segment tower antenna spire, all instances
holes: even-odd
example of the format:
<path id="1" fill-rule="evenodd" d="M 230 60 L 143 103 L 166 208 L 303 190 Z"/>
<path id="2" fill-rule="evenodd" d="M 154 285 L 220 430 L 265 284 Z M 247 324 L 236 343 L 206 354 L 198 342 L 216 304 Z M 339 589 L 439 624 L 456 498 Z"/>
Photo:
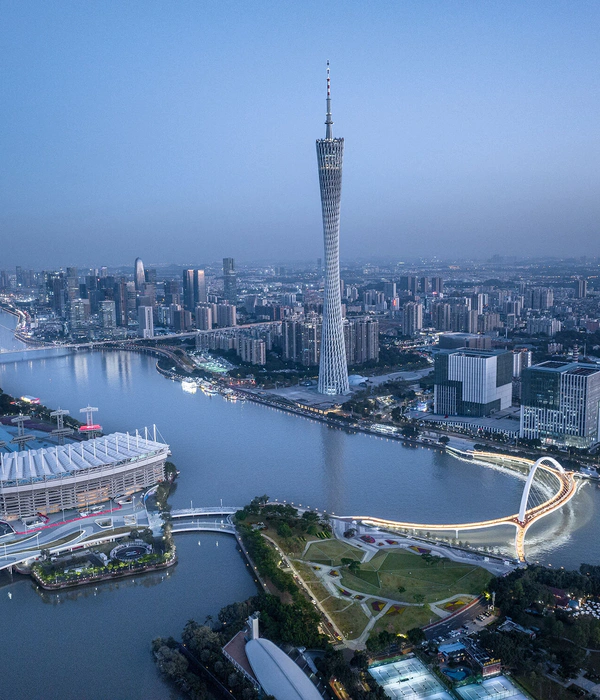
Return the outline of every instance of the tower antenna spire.
<path id="1" fill-rule="evenodd" d="M 325 138 L 329 140 L 333 138 L 332 131 L 332 126 L 333 124 L 331 110 L 331 100 L 330 77 L 330 67 L 329 60 L 327 62 L 327 95 L 326 102 L 327 106 L 326 119 L 326 134 Z"/>

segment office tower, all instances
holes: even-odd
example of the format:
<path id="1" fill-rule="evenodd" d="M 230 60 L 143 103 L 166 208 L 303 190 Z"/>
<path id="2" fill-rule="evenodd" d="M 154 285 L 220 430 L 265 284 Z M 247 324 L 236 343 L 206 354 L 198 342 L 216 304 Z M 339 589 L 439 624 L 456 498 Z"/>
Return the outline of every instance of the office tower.
<path id="1" fill-rule="evenodd" d="M 429 277 L 425 276 L 424 276 L 420 278 L 419 283 L 419 287 L 420 291 L 424 294 L 428 294 L 431 290 L 432 292 L 431 285 L 431 281 Z"/>
<path id="2" fill-rule="evenodd" d="M 138 306 L 138 324 L 139 322 L 138 336 L 142 338 L 152 338 L 154 335 L 153 314 L 153 310 L 151 306 Z"/>
<path id="3" fill-rule="evenodd" d="M 482 416 L 510 407 L 512 398 L 513 352 L 502 351 L 492 352 L 464 349 L 453 351 L 441 351 L 435 355 L 434 382 L 434 412 L 443 415 Z"/>
<path id="4" fill-rule="evenodd" d="M 403 335 L 408 336 L 412 336 L 423 329 L 423 307 L 421 303 L 413 302 L 409 302 L 404 306 L 403 327 Z"/>
<path id="5" fill-rule="evenodd" d="M 318 386 L 317 392 L 330 395 L 349 394 L 349 386 L 344 341 L 340 289 L 339 244 L 340 208 L 344 138 L 333 138 L 332 127 L 329 64 L 327 64 L 326 132 L 325 139 L 317 140 L 316 145 L 322 208 L 325 260 L 325 277 L 323 315 Z"/>
<path id="6" fill-rule="evenodd" d="M 46 291 L 49 304 L 54 312 L 61 317 L 65 316 L 67 304 L 67 292 L 66 279 L 64 273 L 60 272 L 52 272 L 46 274 Z"/>
<path id="7" fill-rule="evenodd" d="M 151 284 L 156 285 L 157 281 L 157 273 L 156 269 L 145 269 L 144 274 L 145 282 Z"/>
<path id="8" fill-rule="evenodd" d="M 450 333 L 444 333 L 439 336 L 439 341 L 438 345 L 439 349 L 453 349 L 464 348 L 480 350 L 491 350 L 492 345 L 491 341 L 491 337 L 481 335 L 465 333 L 452 332 Z"/>
<path id="9" fill-rule="evenodd" d="M 114 300 L 106 300 L 99 303 L 101 322 L 102 328 L 107 329 L 114 329 L 116 326 L 116 305 Z"/>
<path id="10" fill-rule="evenodd" d="M 143 286 L 146 283 L 144 266 L 142 261 L 140 258 L 136 258 L 135 262 L 134 273 L 134 277 L 135 289 L 138 291 L 142 290 Z"/>
<path id="11" fill-rule="evenodd" d="M 193 311 L 197 304 L 207 302 L 206 286 L 204 270 L 187 269 L 183 271 L 183 297 L 184 307 L 188 310 Z"/>
<path id="12" fill-rule="evenodd" d="M 212 330 L 213 325 L 212 312 L 211 306 L 207 304 L 202 305 L 198 305 L 195 310 L 195 316 L 196 328 L 199 330 Z"/>
<path id="13" fill-rule="evenodd" d="M 128 325 L 127 291 L 127 284 L 122 281 L 114 284 L 113 295 L 115 303 L 115 312 L 116 324 L 123 327 Z"/>
<path id="14" fill-rule="evenodd" d="M 224 298 L 231 303 L 235 303 L 237 300 L 237 279 L 235 271 L 234 258 L 223 258 L 223 270 L 224 282 L 223 286 Z"/>
<path id="15" fill-rule="evenodd" d="M 178 280 L 165 280 L 163 284 L 164 294 L 164 300 L 166 305 L 176 304 L 180 304 L 181 302 L 180 286 Z"/>
<path id="16" fill-rule="evenodd" d="M 67 267 L 66 279 L 67 283 L 67 296 L 69 303 L 76 299 L 80 298 L 79 282 L 78 271 L 77 267 Z"/>
<path id="17" fill-rule="evenodd" d="M 88 323 L 90 315 L 90 303 L 88 299 L 74 299 L 71 303 L 69 312 L 71 327 L 73 329 L 80 329 Z"/>
<path id="18" fill-rule="evenodd" d="M 397 295 L 396 286 L 396 282 L 385 282 L 384 285 L 383 292 L 386 299 L 389 300 L 394 299 Z"/>
<path id="19" fill-rule="evenodd" d="M 600 400 L 600 369 L 597 365 L 571 362 L 548 361 L 522 370 L 522 397 L 520 421 L 520 436 L 527 439 L 539 439 L 548 444 L 562 444 L 585 448 L 590 446 L 598 441 L 599 404 Z"/>

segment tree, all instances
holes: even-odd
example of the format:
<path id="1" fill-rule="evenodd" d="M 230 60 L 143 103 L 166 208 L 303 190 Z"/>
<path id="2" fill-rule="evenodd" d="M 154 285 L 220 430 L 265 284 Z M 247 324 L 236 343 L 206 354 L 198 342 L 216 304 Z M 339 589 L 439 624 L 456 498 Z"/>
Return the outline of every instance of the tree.
<path id="1" fill-rule="evenodd" d="M 444 435 L 443 435 L 439 437 L 438 442 L 444 445 L 446 445 L 450 442 L 450 438 L 448 436 Z"/>
<path id="2" fill-rule="evenodd" d="M 356 560 L 352 560 L 350 564 L 348 566 L 348 570 L 352 573 L 356 575 L 360 570 L 360 562 Z"/>
<path id="3" fill-rule="evenodd" d="M 285 539 L 291 538 L 293 534 L 292 530 L 288 524 L 284 522 L 280 522 L 277 527 L 277 534 L 281 537 Z"/>
<path id="4" fill-rule="evenodd" d="M 418 627 L 408 630 L 407 635 L 409 641 L 414 645 L 418 644 L 426 640 L 426 636 L 422 629 Z"/>
<path id="5" fill-rule="evenodd" d="M 413 596 L 414 601 L 418 604 L 422 604 L 425 600 L 425 598 L 424 594 L 420 593 L 415 593 Z"/>

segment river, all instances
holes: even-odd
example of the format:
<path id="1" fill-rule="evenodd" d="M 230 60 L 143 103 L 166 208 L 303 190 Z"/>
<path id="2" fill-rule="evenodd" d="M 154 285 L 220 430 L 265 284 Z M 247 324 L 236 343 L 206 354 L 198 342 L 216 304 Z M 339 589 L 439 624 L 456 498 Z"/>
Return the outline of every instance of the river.
<path id="1" fill-rule="evenodd" d="M 315 421 L 250 402 L 234 403 L 217 396 L 184 393 L 180 384 L 166 379 L 155 371 L 155 359 L 138 353 L 103 351 L 0 364 L 0 387 L 13 395 L 33 394 L 48 406 L 66 408 L 77 418 L 82 406 L 98 406 L 97 420 L 107 432 L 156 426 L 165 441 L 169 443 L 181 475 L 171 501 L 176 509 L 196 505 L 241 505 L 260 494 L 345 515 L 369 515 L 408 521 L 439 523 L 487 519 L 517 512 L 524 481 L 500 471 L 460 461 L 435 449 L 405 447 L 397 441 L 361 434 L 350 434 Z M 150 575 L 114 585 L 42 596 L 27 579 L 0 577 L 0 615 L 12 639 L 5 649 L 0 698 L 58 697 L 63 698 L 168 698 L 168 690 L 155 672 L 148 646 L 153 636 L 177 635 L 190 616 L 201 621 L 229 602 L 247 597 L 255 588 L 231 539 L 220 537 L 218 548 L 214 536 L 178 535 L 177 540 L 180 562 L 170 574 Z M 564 509 L 534 526 L 527 538 L 527 556 L 556 566 L 577 567 L 581 561 L 600 562 L 599 491 L 587 483 Z M 511 553 L 514 529 L 509 527 L 466 535 L 471 542 L 490 544 Z M 9 330 L 16 324 L 12 316 L 0 314 L 0 347 L 18 347 Z M 48 686 L 56 689 L 55 696 L 47 693 Z"/>

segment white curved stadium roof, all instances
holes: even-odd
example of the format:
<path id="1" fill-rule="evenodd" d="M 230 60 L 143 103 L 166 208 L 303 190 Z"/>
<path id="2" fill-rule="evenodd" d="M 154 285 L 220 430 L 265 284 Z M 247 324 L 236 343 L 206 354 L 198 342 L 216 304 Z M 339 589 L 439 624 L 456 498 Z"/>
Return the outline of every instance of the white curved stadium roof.
<path id="1" fill-rule="evenodd" d="M 64 477 L 98 467 L 106 467 L 127 461 L 136 461 L 168 450 L 168 445 L 143 438 L 141 435 L 131 435 L 123 433 L 114 433 L 109 435 L 81 442 L 34 450 L 25 450 L 1 455 L 0 468 L 0 483 L 14 481 L 34 481 Z"/>
<path id="2" fill-rule="evenodd" d="M 314 685 L 294 661 L 288 657 L 285 653 L 269 640 L 262 638 L 248 640 L 245 648 L 246 654 L 257 679 L 267 694 L 273 695 L 277 700 L 321 700 L 321 696 Z"/>

